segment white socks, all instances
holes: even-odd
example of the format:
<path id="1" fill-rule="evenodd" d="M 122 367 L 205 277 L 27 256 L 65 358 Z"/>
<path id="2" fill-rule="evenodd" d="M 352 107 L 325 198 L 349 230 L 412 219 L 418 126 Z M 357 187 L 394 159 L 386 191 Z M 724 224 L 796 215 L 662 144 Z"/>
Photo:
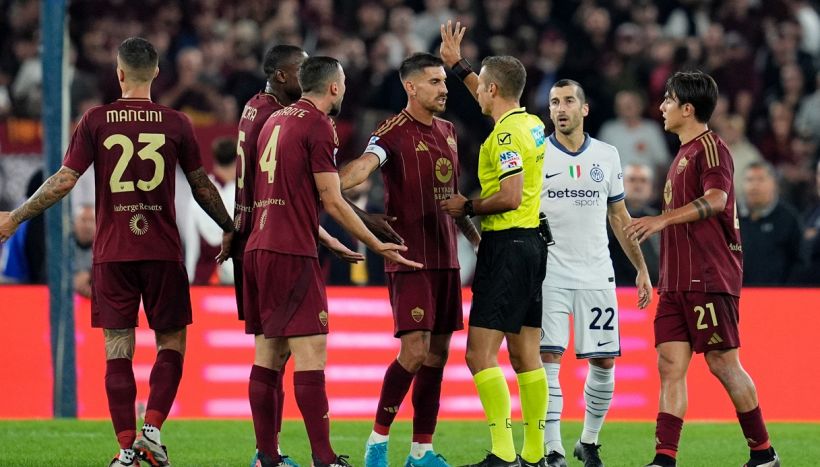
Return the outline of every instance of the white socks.
<path id="1" fill-rule="evenodd" d="M 410 455 L 416 459 L 420 459 L 424 456 L 427 451 L 432 451 L 433 447 L 432 443 L 424 443 L 412 442 L 411 444 Z"/>
<path id="2" fill-rule="evenodd" d="M 584 390 L 584 397 L 586 404 L 586 408 L 584 420 L 584 428 L 580 439 L 582 443 L 591 444 L 597 444 L 598 440 L 598 435 L 610 406 L 614 391 L 615 382 L 614 375 L 614 366 L 610 369 L 599 368 L 593 365 L 589 364 L 589 371 L 586 380 Z"/>
<path id="3" fill-rule="evenodd" d="M 370 444 L 376 444 L 380 443 L 387 442 L 389 438 L 389 435 L 383 435 L 379 434 L 374 431 L 372 431 L 369 438 L 368 439 L 367 443 Z"/>
<path id="4" fill-rule="evenodd" d="M 556 451 L 565 456 L 565 451 L 562 445 L 560 427 L 560 420 L 563 407 L 563 398 L 559 380 L 560 363 L 544 363 L 543 365 L 547 375 L 549 398 L 549 402 L 547 410 L 545 432 L 544 436 L 545 444 L 545 453 Z"/>

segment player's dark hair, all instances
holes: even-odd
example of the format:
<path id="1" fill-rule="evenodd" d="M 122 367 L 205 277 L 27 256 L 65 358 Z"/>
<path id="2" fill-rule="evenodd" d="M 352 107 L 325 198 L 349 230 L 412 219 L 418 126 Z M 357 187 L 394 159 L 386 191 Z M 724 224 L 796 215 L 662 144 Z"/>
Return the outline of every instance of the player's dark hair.
<path id="1" fill-rule="evenodd" d="M 425 68 L 432 67 L 439 67 L 443 66 L 443 61 L 438 57 L 428 53 L 414 53 L 402 61 L 399 70 L 400 79 L 403 81 L 412 74 L 419 71 L 423 71 Z"/>
<path id="2" fill-rule="evenodd" d="M 236 140 L 232 138 L 227 137 L 223 138 L 219 138 L 214 141 L 212 145 L 212 151 L 214 158 L 216 164 L 220 166 L 227 166 L 233 163 L 237 157 L 237 147 Z"/>
<path id="3" fill-rule="evenodd" d="M 330 57 L 322 56 L 308 57 L 302 64 L 299 71 L 299 82 L 304 94 L 315 92 L 321 92 L 331 81 L 337 77 L 341 69 L 341 64 L 337 59 Z"/>
<path id="4" fill-rule="evenodd" d="M 695 109 L 695 117 L 698 122 L 703 123 L 707 123 L 711 117 L 716 105 L 718 97 L 718 88 L 716 83 L 713 78 L 709 75 L 700 71 L 689 71 L 685 72 L 677 72 L 667 80 L 665 88 L 666 96 L 676 99 L 679 106 L 686 104 L 692 105 Z"/>
<path id="5" fill-rule="evenodd" d="M 517 58 L 510 56 L 491 56 L 485 58 L 482 62 L 482 67 L 489 78 L 489 81 L 495 83 L 498 87 L 499 91 L 499 95 L 505 98 L 519 100 L 523 92 L 526 79 L 526 71 L 523 65 Z"/>
<path id="6" fill-rule="evenodd" d="M 561 79 L 554 83 L 553 88 L 559 88 L 571 86 L 575 86 L 576 90 L 576 96 L 582 104 L 587 102 L 586 94 L 582 86 L 577 81 L 570 79 Z"/>
<path id="7" fill-rule="evenodd" d="M 138 37 L 132 37 L 124 40 L 118 48 L 118 56 L 122 63 L 130 69 L 133 73 L 132 77 L 137 80 L 144 81 L 150 81 L 154 76 L 154 72 L 158 64 L 158 53 L 152 44 L 144 38 Z"/>
<path id="8" fill-rule="evenodd" d="M 276 70 L 284 67 L 292 63 L 296 56 L 301 56 L 304 52 L 302 48 L 292 45 L 281 44 L 272 47 L 266 51 L 263 61 L 263 72 L 269 80 Z"/>

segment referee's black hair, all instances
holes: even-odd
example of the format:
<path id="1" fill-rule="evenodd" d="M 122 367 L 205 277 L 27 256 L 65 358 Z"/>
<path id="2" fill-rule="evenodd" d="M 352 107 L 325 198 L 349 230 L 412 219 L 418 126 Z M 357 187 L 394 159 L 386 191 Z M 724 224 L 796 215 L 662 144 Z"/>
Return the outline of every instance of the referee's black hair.
<path id="1" fill-rule="evenodd" d="M 342 72 L 341 64 L 337 59 L 325 56 L 314 56 L 306 59 L 302 64 L 299 71 L 299 82 L 302 89 L 303 93 L 322 92 L 324 87 L 327 85 Z"/>
<path id="2" fill-rule="evenodd" d="M 576 90 L 576 96 L 582 104 L 587 103 L 586 94 L 581 84 L 574 80 L 570 79 L 561 79 L 554 83 L 553 88 L 558 88 L 570 86 L 575 86 Z"/>
<path id="3" fill-rule="evenodd" d="M 701 123 L 707 123 L 711 117 L 716 105 L 718 97 L 718 88 L 716 83 L 711 76 L 698 70 L 693 71 L 677 72 L 667 80 L 665 88 L 665 96 L 675 99 L 680 107 L 686 104 L 691 104 L 694 108 L 695 119 Z"/>
<path id="4" fill-rule="evenodd" d="M 399 68 L 400 79 L 403 81 L 408 78 L 411 74 L 429 67 L 443 67 L 443 61 L 438 57 L 428 53 L 418 52 L 420 53 L 415 53 L 403 60 Z"/>
<path id="5" fill-rule="evenodd" d="M 293 63 L 295 57 L 304 54 L 304 51 L 300 47 L 286 44 L 279 44 L 268 49 L 264 57 L 263 64 L 263 71 L 266 77 L 270 80 L 275 72 L 276 70 Z"/>
<path id="6" fill-rule="evenodd" d="M 154 46 L 146 39 L 139 37 L 131 37 L 124 40 L 118 48 L 118 56 L 122 63 L 132 72 L 129 77 L 139 81 L 149 81 L 154 78 L 154 73 L 158 65 L 158 54 Z"/>

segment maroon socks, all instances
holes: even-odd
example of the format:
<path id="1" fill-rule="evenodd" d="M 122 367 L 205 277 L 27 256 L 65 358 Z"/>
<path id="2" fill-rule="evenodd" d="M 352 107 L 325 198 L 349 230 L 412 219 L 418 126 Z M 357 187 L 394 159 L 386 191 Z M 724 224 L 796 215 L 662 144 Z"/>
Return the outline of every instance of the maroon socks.
<path id="1" fill-rule="evenodd" d="M 672 458 L 676 458 L 681 433 L 683 424 L 683 420 L 673 415 L 662 412 L 657 415 L 656 434 L 656 453 L 668 456 Z"/>
<path id="2" fill-rule="evenodd" d="M 278 454 L 276 434 L 276 415 L 278 410 L 277 386 L 280 380 L 279 372 L 253 364 L 249 379 L 249 399 L 252 415 L 257 448 L 261 452 L 266 454 L 278 461 Z"/>
<path id="3" fill-rule="evenodd" d="M 423 365 L 416 374 L 412 397 L 412 401 L 414 409 L 413 428 L 413 442 L 422 443 L 431 443 L 436 426 L 440 403 L 441 386 L 444 368 L 429 367 Z"/>
<path id="4" fill-rule="evenodd" d="M 162 425 L 169 413 L 173 403 L 182 377 L 183 357 L 177 350 L 165 349 L 157 353 L 157 357 L 151 372 L 149 381 L 150 391 L 146 408 L 145 423 L 161 429 Z"/>
<path id="5" fill-rule="evenodd" d="M 328 401 L 325 386 L 324 370 L 312 370 L 310 371 L 295 371 L 293 376 L 296 401 L 303 418 L 311 446 L 313 457 L 324 463 L 329 464 L 336 460 L 336 455 L 331 446 L 329 433 L 330 429 L 328 411 Z"/>
<path id="6" fill-rule="evenodd" d="M 136 421 L 135 404 L 137 389 L 131 360 L 126 358 L 106 360 L 105 386 L 112 423 L 121 449 L 131 449 L 136 437 Z"/>
<path id="7" fill-rule="evenodd" d="M 409 389 L 415 375 L 409 372 L 402 367 L 397 360 L 394 360 L 386 370 L 382 386 L 373 430 L 380 435 L 388 435 L 390 427 L 398 412 L 399 408 Z"/>

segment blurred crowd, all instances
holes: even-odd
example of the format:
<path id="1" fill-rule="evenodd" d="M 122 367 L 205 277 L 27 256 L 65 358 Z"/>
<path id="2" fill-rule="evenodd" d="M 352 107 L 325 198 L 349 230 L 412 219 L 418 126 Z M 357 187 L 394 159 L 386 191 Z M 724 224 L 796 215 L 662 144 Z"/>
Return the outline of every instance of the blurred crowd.
<path id="1" fill-rule="evenodd" d="M 278 43 L 298 44 L 311 54 L 340 58 L 348 78 L 348 90 L 339 120 L 340 162 L 358 156 L 377 123 L 406 104 L 396 68 L 405 56 L 420 51 L 438 52 L 439 25 L 451 18 L 468 27 L 462 54 L 477 68 L 483 56 L 507 54 L 520 58 L 528 73 L 523 105 L 547 121 L 547 98 L 551 85 L 560 78 L 572 78 L 584 85 L 591 110 L 584 127 L 591 135 L 618 147 L 623 166 L 648 181 L 631 207 L 637 213 L 658 210 L 662 183 L 679 141 L 662 131 L 659 108 L 667 77 L 676 70 L 696 68 L 713 74 L 722 94 L 710 126 L 725 139 L 735 157 L 735 182 L 741 209 L 748 284 L 820 283 L 811 271 L 820 269 L 820 168 L 817 161 L 820 136 L 820 18 L 817 1 L 805 0 L 286 0 L 144 0 L 79 0 L 69 2 L 69 74 L 72 117 L 91 106 L 115 100 L 120 93 L 114 72 L 116 48 L 123 38 L 139 34 L 154 43 L 160 54 L 160 74 L 153 87 L 153 100 L 187 112 L 198 126 L 236 122 L 245 101 L 265 86 L 260 62 L 266 48 Z M 39 0 L 0 0 L 0 121 L 6 118 L 39 118 L 41 107 Z M 457 125 L 464 194 L 476 190 L 476 150 L 492 126 L 454 75 L 450 76 L 447 117 Z M 378 283 L 378 274 L 344 271 L 331 275 L 331 283 Z M 379 178 L 373 179 L 373 189 L 357 194 L 364 206 L 381 206 Z M 770 263 L 758 265 L 762 251 L 786 257 L 784 271 L 773 272 Z"/>

